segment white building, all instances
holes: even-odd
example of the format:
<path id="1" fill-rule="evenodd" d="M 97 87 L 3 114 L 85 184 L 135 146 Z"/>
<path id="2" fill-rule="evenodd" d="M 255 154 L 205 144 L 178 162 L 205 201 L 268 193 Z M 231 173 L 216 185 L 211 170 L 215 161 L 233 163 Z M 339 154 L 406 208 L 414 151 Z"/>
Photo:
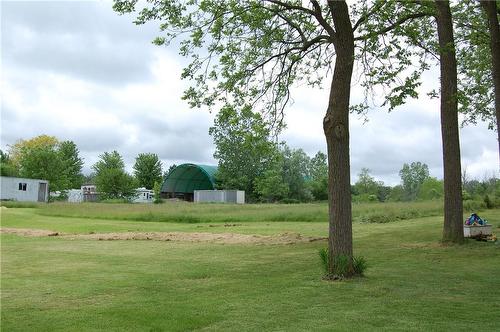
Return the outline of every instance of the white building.
<path id="1" fill-rule="evenodd" d="M 132 202 L 135 203 L 152 203 L 154 198 L 154 192 L 145 188 L 139 188 L 134 191 L 136 191 L 136 195 L 133 199 Z"/>
<path id="2" fill-rule="evenodd" d="M 8 200 L 32 202 L 47 202 L 49 195 L 49 182 L 45 180 L 0 176 L 0 200 Z"/>
<path id="3" fill-rule="evenodd" d="M 94 202 L 98 201 L 99 195 L 99 194 L 96 189 L 96 186 L 92 184 L 83 184 L 80 189 L 71 189 L 67 191 L 68 201 L 68 202 L 75 203 L 90 202 Z"/>
<path id="4" fill-rule="evenodd" d="M 83 191 L 80 189 L 69 189 L 67 193 L 68 198 L 68 202 L 73 203 L 79 203 L 83 202 Z"/>
<path id="5" fill-rule="evenodd" d="M 228 203 L 245 204 L 245 191 L 233 190 L 194 190 L 194 202 L 205 202 L 224 203 Z"/>

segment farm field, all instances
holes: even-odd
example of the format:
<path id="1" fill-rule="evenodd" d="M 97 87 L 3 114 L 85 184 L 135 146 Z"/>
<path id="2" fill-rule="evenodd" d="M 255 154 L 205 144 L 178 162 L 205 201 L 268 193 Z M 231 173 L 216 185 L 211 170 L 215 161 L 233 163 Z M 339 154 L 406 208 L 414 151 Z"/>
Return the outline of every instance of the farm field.
<path id="1" fill-rule="evenodd" d="M 369 267 L 365 277 L 333 283 L 321 280 L 322 269 L 317 250 L 326 246 L 328 229 L 326 204 L 262 205 L 165 204 L 158 206 L 115 204 L 51 204 L 28 208 L 1 208 L 1 331 L 80 331 L 105 330 L 158 331 L 211 330 L 215 331 L 310 330 L 497 330 L 500 326 L 500 244 L 471 241 L 462 246 L 444 246 L 439 243 L 442 221 L 439 201 L 407 204 L 369 204 L 354 206 L 354 254 L 366 257 Z M 478 213 L 492 224 L 494 233 L 500 234 L 500 210 L 486 210 Z"/>

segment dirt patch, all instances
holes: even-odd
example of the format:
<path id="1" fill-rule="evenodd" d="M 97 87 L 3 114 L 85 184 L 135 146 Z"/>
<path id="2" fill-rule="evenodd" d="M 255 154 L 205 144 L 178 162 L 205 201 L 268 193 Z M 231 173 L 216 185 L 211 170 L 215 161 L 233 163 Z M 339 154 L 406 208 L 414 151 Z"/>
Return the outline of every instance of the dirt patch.
<path id="1" fill-rule="evenodd" d="M 6 234 L 13 234 L 21 236 L 30 237 L 36 237 L 53 236 L 57 236 L 60 234 L 57 232 L 52 231 L 48 230 L 31 229 L 13 228 L 2 228 L 1 227 L 0 232 Z"/>
<path id="2" fill-rule="evenodd" d="M 321 237 L 305 237 L 296 233 L 285 233 L 273 236 L 240 234 L 230 233 L 199 233 L 177 232 L 127 232 L 105 233 L 77 234 L 68 234 L 51 231 L 31 229 L 2 228 L 0 232 L 8 234 L 14 234 L 22 236 L 33 237 L 55 236 L 68 239 L 101 240 L 143 240 L 166 241 L 193 242 L 205 242 L 227 244 L 289 244 L 313 242 L 328 239 Z"/>

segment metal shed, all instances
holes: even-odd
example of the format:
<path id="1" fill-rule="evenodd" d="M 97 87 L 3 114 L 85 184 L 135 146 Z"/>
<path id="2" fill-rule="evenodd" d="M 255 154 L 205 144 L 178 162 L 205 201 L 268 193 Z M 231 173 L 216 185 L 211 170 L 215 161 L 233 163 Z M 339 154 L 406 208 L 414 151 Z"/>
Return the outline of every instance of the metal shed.
<path id="1" fill-rule="evenodd" d="M 193 201 L 194 197 L 194 190 L 215 190 L 215 174 L 217 171 L 217 166 L 202 165 L 186 163 L 178 166 L 167 175 L 161 189 L 162 198 L 180 198 L 189 201 Z"/>
<path id="2" fill-rule="evenodd" d="M 224 203 L 245 204 L 245 192 L 237 190 L 194 190 L 194 202 L 207 202 L 220 203 Z"/>
<path id="3" fill-rule="evenodd" d="M 0 179 L 0 200 L 10 200 L 32 202 L 47 202 L 49 194 L 49 182 L 45 180 L 11 177 L 5 177 L 3 175 Z"/>

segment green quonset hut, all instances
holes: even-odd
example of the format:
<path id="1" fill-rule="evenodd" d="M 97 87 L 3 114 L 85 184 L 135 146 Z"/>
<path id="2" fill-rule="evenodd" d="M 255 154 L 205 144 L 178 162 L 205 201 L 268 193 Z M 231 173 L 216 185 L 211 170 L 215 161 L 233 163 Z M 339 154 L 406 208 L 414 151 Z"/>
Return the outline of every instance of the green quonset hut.
<path id="1" fill-rule="evenodd" d="M 182 164 L 173 169 L 166 177 L 161 188 L 161 196 L 164 198 L 180 198 L 189 201 L 193 201 L 194 197 L 194 190 L 215 190 L 215 174 L 217 171 L 217 166 L 202 165 L 186 163 L 187 164 Z"/>

